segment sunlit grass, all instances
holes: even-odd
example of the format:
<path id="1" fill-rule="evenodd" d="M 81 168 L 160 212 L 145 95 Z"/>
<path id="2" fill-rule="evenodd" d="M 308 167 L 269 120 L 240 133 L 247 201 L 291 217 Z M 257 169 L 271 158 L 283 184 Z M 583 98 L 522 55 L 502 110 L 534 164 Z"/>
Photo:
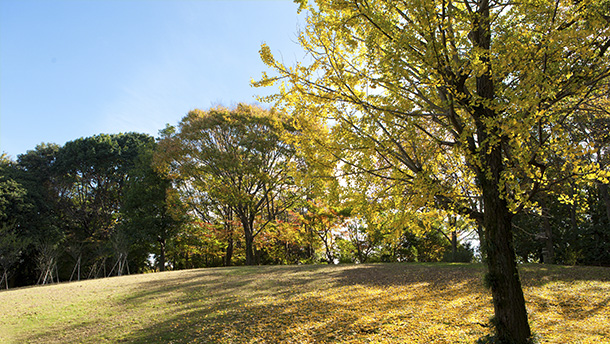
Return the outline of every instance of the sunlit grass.
<path id="1" fill-rule="evenodd" d="M 118 342 L 141 343 L 461 343 L 471 343 L 490 332 L 486 325 L 493 312 L 490 295 L 481 282 L 483 267 L 475 264 L 381 264 L 377 265 L 241 267 L 180 271 L 96 280 L 6 291 L 0 292 L 0 342 L 17 343 L 111 343 Z M 521 268 L 528 309 L 533 330 L 540 336 L 542 343 L 610 343 L 610 268 L 601 268 L 528 265 Z"/>

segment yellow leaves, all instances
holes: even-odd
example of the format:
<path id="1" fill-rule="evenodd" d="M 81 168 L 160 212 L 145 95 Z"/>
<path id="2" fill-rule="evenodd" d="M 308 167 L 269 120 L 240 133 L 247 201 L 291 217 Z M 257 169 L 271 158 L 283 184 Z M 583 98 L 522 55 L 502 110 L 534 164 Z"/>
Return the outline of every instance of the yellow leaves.
<path id="1" fill-rule="evenodd" d="M 564 204 L 574 204 L 574 199 L 573 199 L 566 195 L 564 194 L 562 194 L 558 196 L 558 201 Z"/>
<path id="2" fill-rule="evenodd" d="M 275 65 L 275 60 L 268 45 L 264 43 L 263 43 L 259 51 L 259 56 L 260 54 L 261 59 L 266 65 L 271 66 Z"/>

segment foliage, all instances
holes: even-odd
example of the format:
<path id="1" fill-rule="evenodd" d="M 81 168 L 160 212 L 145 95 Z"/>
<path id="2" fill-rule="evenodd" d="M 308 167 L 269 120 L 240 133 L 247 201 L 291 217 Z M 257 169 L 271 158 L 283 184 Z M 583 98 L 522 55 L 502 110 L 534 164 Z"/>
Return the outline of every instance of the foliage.
<path id="1" fill-rule="evenodd" d="M 88 270 L 87 277 L 105 276 L 118 265 L 128 270 L 127 260 L 131 243 L 128 236 L 120 232 L 122 198 L 130 173 L 136 166 L 140 154 L 154 143 L 154 139 L 146 134 L 129 133 L 125 134 L 102 134 L 70 141 L 60 148 L 53 166 L 53 171 L 56 178 L 54 185 L 57 194 L 60 217 L 67 237 L 68 249 L 74 260 L 72 277 L 77 271 L 76 279 L 80 279 L 81 265 Z M 118 274 L 123 273 L 119 269 Z"/>
<path id="2" fill-rule="evenodd" d="M 61 236 L 53 225 L 53 215 L 46 203 L 46 196 L 42 189 L 44 179 L 49 177 L 31 169 L 26 171 L 17 163 L 8 160 L 2 159 L 0 167 L 0 230 L 2 238 L 0 242 L 0 263 L 3 269 L 2 279 L 8 289 L 9 283 L 9 277 L 14 277 L 10 284 L 18 283 L 23 279 L 30 283 L 35 283 L 37 277 L 24 275 L 24 265 L 32 270 L 31 275 L 35 274 L 36 265 L 35 261 L 40 257 L 40 246 L 46 243 L 53 245 L 61 240 Z M 45 271 L 39 271 L 40 275 Z"/>
<path id="3" fill-rule="evenodd" d="M 275 59 L 267 45 L 261 47 L 261 59 L 278 74 L 264 76 L 255 86 L 269 86 L 280 80 L 284 81 L 279 94 L 267 100 L 278 100 L 277 106 L 305 123 L 319 121 L 331 125 L 336 142 L 319 148 L 340 151 L 341 162 L 354 173 L 366 173 L 388 181 L 405 206 L 414 211 L 427 207 L 433 207 L 477 220 L 482 226 L 488 267 L 496 282 L 491 288 L 496 313 L 498 336 L 501 342 L 526 343 L 531 336 L 512 246 L 511 217 L 519 211 L 536 206 L 533 196 L 568 178 L 605 179 L 607 174 L 588 158 L 594 147 L 584 142 L 574 143 L 570 130 L 583 104 L 589 104 L 597 96 L 595 90 L 609 80 L 610 68 L 607 51 L 610 44 L 608 1 L 528 1 L 510 4 L 500 1 L 405 1 L 319 0 L 314 3 L 302 0 L 299 8 L 308 12 L 307 26 L 299 37 L 299 43 L 311 56 L 311 63 L 289 67 Z"/>
<path id="4" fill-rule="evenodd" d="M 168 247 L 168 255 L 171 266 L 175 269 L 190 269 L 200 267 L 211 267 L 223 265 L 222 256 L 223 250 L 226 249 L 225 242 L 221 241 L 222 236 L 218 232 L 218 225 L 211 224 L 196 220 L 191 220 L 186 223 Z M 242 254 L 239 251 L 235 253 L 238 263 L 241 259 Z"/>
<path id="5" fill-rule="evenodd" d="M 335 238 L 339 227 L 343 226 L 346 218 L 349 214 L 351 210 L 348 208 L 344 208 L 323 202 L 329 200 L 321 198 L 318 200 L 311 200 L 307 202 L 305 211 L 300 217 L 300 221 L 302 226 L 317 236 L 324 246 L 324 261 L 332 265 L 335 261 Z"/>
<path id="6" fill-rule="evenodd" d="M 454 262 L 469 263 L 474 261 L 474 249 L 469 241 L 461 245 L 459 245 L 456 250 L 455 253 L 451 250 L 446 250 L 443 257 L 442 261 L 447 262 Z"/>
<path id="7" fill-rule="evenodd" d="M 124 217 L 123 223 L 126 234 L 141 245 L 150 245 L 151 249 L 146 251 L 152 251 L 156 256 L 159 270 L 164 272 L 166 265 L 166 255 L 167 247 L 180 230 L 182 224 L 186 221 L 185 210 L 179 199 L 177 192 L 172 187 L 171 180 L 153 169 L 152 164 L 153 149 L 152 145 L 148 150 L 140 152 L 137 163 L 131 171 L 124 190 L 120 209 Z"/>
<path id="8" fill-rule="evenodd" d="M 544 233 L 540 230 L 544 228 L 545 215 L 552 231 L 552 240 L 556 263 L 571 265 L 577 264 L 610 266 L 610 228 L 605 209 L 605 203 L 598 187 L 593 184 L 584 184 L 576 185 L 572 184 L 573 194 L 569 203 L 564 203 L 557 200 L 547 201 L 547 210 L 544 215 L 531 212 L 522 214 L 516 217 L 514 221 L 515 229 L 515 245 L 517 254 L 523 262 L 544 262 L 543 254 L 546 249 Z"/>
<path id="9" fill-rule="evenodd" d="M 198 215 L 204 219 L 215 218 L 221 222 L 231 221 L 227 218 L 226 205 L 240 221 L 244 232 L 246 256 L 246 264 L 250 265 L 255 263 L 253 240 L 280 214 L 289 208 L 294 202 L 294 183 L 290 173 L 293 164 L 294 150 L 292 146 L 284 141 L 282 137 L 284 130 L 290 130 L 289 124 L 280 113 L 242 104 L 232 110 L 221 108 L 212 109 L 206 112 L 198 110 L 191 111 L 180 123 L 177 131 L 168 128 L 166 137 L 159 143 L 160 147 L 156 164 L 180 182 L 189 203 L 196 207 Z"/>
<path id="10" fill-rule="evenodd" d="M 2 274 L 0 280 L 0 287 L 9 287 L 8 281 L 14 267 L 21 257 L 23 251 L 26 247 L 28 243 L 23 229 L 20 225 L 24 215 L 28 215 L 28 208 L 33 206 L 27 202 L 26 195 L 26 191 L 18 181 L 14 179 L 14 167 L 12 162 L 3 158 L 0 161 L 0 266 Z"/>

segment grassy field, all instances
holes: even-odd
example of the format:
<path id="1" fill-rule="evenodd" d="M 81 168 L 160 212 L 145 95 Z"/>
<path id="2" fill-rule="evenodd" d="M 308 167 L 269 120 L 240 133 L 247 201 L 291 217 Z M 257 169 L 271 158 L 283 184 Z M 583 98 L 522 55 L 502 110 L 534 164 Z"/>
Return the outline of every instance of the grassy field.
<path id="1" fill-rule="evenodd" d="M 490 294 L 482 285 L 483 267 L 475 264 L 373 264 L 369 265 L 237 267 L 180 271 L 119 277 L 5 291 L 0 291 L 0 343 L 316 343 L 472 343 L 490 331 L 486 324 L 493 312 Z M 610 343 L 610 268 L 525 265 L 520 268 L 532 329 L 540 338 L 540 343 Z"/>

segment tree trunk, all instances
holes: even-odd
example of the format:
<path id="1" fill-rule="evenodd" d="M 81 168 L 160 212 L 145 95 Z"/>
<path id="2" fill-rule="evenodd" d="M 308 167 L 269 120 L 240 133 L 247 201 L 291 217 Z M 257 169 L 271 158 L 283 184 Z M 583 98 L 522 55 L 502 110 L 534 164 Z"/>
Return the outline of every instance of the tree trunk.
<path id="1" fill-rule="evenodd" d="M 230 266 L 231 264 L 234 247 L 234 243 L 233 232 L 234 231 L 233 226 L 234 213 L 232 208 L 227 206 L 227 207 L 223 209 L 224 217 L 224 227 L 226 235 L 227 241 L 227 247 L 225 251 L 225 255 L 223 259 L 223 266 Z"/>
<path id="2" fill-rule="evenodd" d="M 329 245 L 325 243 L 326 253 L 326 257 L 328 264 L 334 264 L 334 258 L 330 249 Z"/>
<path id="3" fill-rule="evenodd" d="M 242 224 L 244 228 L 246 259 L 246 265 L 255 265 L 255 260 L 253 246 L 253 230 L 252 228 L 253 224 L 246 218 L 244 222 L 242 219 Z"/>
<path id="4" fill-rule="evenodd" d="M 5 285 L 7 290 L 9 289 L 8 280 L 8 275 L 6 271 L 6 269 L 4 269 L 3 276 L 2 280 L 0 280 L 5 282 Z"/>
<path id="5" fill-rule="evenodd" d="M 159 271 L 161 272 L 165 271 L 166 259 L 165 240 L 159 240 L 160 254 L 158 263 L 159 267 Z"/>
<path id="6" fill-rule="evenodd" d="M 512 214 L 501 192 L 501 177 L 503 168 L 501 147 L 497 144 L 489 145 L 485 142 L 491 142 L 486 137 L 487 130 L 480 131 L 482 141 L 481 158 L 484 168 L 477 173 L 477 179 L 482 191 L 483 205 L 482 223 L 485 236 L 485 249 L 487 256 L 486 260 L 488 268 L 487 283 L 491 289 L 495 315 L 492 322 L 495 327 L 498 342 L 504 344 L 526 344 L 530 342 L 531 335 L 525 303 L 517 267 L 512 234 Z"/>
<path id="7" fill-rule="evenodd" d="M 524 344 L 528 343 L 531 336 L 523 294 L 516 264 L 511 227 L 511 215 L 505 202 L 496 195 L 484 195 L 485 201 L 484 224 L 486 237 L 487 251 L 488 280 L 492 293 L 495 314 L 494 323 L 500 343 L 509 343 Z"/>
<path id="8" fill-rule="evenodd" d="M 456 262 L 457 258 L 457 234 L 456 230 L 453 230 L 451 233 L 452 252 L 452 262 Z"/>
<path id="9" fill-rule="evenodd" d="M 230 232 L 228 236 L 227 243 L 227 247 L 225 253 L 224 262 L 224 266 L 231 266 L 231 262 L 233 253 L 233 249 L 234 247 L 232 232 Z"/>
<path id="10" fill-rule="evenodd" d="M 502 147 L 501 149 L 502 134 L 499 128 L 493 124 L 493 119 L 498 116 L 494 109 L 481 102 L 471 102 L 473 115 L 477 129 L 478 150 L 471 152 L 479 156 L 479 161 L 473 161 L 473 166 L 479 165 L 477 172 L 477 180 L 482 192 L 483 204 L 483 212 L 482 221 L 485 233 L 488 271 L 488 281 L 491 289 L 495 315 L 494 322 L 497 338 L 501 344 L 526 344 L 530 341 L 531 335 L 524 298 L 517 269 L 512 233 L 512 215 L 501 192 L 501 176 L 504 169 Z M 485 70 L 476 79 L 476 94 L 483 99 L 493 102 L 496 95 L 492 76 L 491 53 L 491 26 L 490 5 L 488 0 L 478 0 L 478 7 L 470 37 L 474 47 L 482 50 L 481 61 L 485 66 Z"/>
<path id="11" fill-rule="evenodd" d="M 481 155 L 485 168 L 479 172 L 477 178 L 482 190 L 483 204 L 483 224 L 484 228 L 488 270 L 487 281 L 492 293 L 495 315 L 493 322 L 499 343 L 506 344 L 524 344 L 529 343 L 531 335 L 524 298 L 517 268 L 512 231 L 512 215 L 505 200 L 501 197 L 500 184 L 500 179 L 503 169 L 501 147 L 497 144 L 489 146 L 484 143 Z"/>

